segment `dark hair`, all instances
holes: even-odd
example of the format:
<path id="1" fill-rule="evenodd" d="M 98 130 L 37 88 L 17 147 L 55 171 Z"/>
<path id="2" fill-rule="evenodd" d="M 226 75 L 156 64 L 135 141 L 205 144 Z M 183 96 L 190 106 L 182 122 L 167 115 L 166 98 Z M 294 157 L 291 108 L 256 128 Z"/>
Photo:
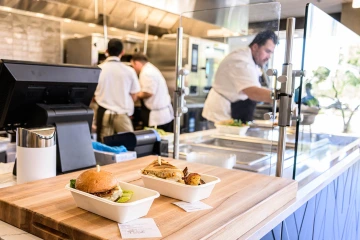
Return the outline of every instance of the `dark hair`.
<path id="1" fill-rule="evenodd" d="M 132 56 L 131 60 L 134 61 L 139 61 L 145 63 L 149 62 L 148 61 L 148 57 L 144 54 L 140 53 L 136 53 Z"/>
<path id="2" fill-rule="evenodd" d="M 120 54 L 123 50 L 123 45 L 121 41 L 118 39 L 115 38 L 111 39 L 108 43 L 108 50 L 107 50 L 110 56 L 119 56 Z"/>
<path id="3" fill-rule="evenodd" d="M 257 34 L 253 40 L 250 44 L 249 47 L 250 47 L 255 44 L 259 45 L 257 46 L 262 46 L 266 44 L 267 40 L 271 39 L 275 45 L 278 44 L 278 38 L 274 31 L 270 30 L 266 30 Z"/>

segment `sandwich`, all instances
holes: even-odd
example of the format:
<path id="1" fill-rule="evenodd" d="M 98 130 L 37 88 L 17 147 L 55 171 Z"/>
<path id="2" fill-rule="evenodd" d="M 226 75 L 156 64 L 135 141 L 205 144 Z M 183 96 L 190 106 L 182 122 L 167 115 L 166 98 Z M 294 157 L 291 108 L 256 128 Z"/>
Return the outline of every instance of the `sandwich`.
<path id="1" fill-rule="evenodd" d="M 163 159 L 159 158 L 159 159 L 155 160 L 142 170 L 142 174 L 154 176 L 160 178 L 177 182 L 184 182 L 183 180 L 184 174 L 182 170 L 176 167 Z"/>
<path id="2" fill-rule="evenodd" d="M 78 176 L 76 180 L 71 180 L 70 185 L 76 189 L 114 202 L 124 202 L 128 201 L 131 197 L 133 191 L 123 191 L 120 186 L 116 178 L 112 173 L 105 171 L 99 169 L 92 169 L 85 171 Z"/>

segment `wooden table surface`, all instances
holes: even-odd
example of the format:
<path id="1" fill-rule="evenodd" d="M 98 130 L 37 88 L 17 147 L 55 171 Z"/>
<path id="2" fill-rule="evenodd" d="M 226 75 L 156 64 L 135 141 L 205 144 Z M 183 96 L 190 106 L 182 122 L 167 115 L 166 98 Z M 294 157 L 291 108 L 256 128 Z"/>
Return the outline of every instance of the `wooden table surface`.
<path id="1" fill-rule="evenodd" d="M 156 199 L 145 217 L 154 219 L 163 237 L 170 239 L 230 239 L 239 238 L 285 204 L 295 199 L 297 190 L 297 182 L 287 179 L 273 177 L 242 171 L 225 169 L 213 166 L 191 163 L 179 160 L 167 159 L 180 168 L 188 167 L 189 171 L 213 175 L 220 178 L 221 182 L 217 184 L 209 198 L 201 201 L 213 207 L 212 209 L 189 213 L 170 203 L 178 200 L 162 196 Z M 25 231 L 45 239 L 122 239 L 117 223 L 92 213 L 88 212 L 77 207 L 69 191 L 64 188 L 71 178 L 75 178 L 79 175 L 80 171 L 47 179 L 0 189 L 0 219 Z M 143 186 L 139 170 L 158 157 L 149 156 L 130 161 L 104 166 L 102 168 L 113 173 L 121 181 L 129 182 L 136 185 Z"/>

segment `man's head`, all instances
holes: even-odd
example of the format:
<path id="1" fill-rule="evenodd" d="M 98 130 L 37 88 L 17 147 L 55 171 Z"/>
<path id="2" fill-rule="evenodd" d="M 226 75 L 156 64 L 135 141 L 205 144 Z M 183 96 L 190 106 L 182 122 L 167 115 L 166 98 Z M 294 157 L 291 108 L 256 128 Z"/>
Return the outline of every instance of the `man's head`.
<path id="1" fill-rule="evenodd" d="M 119 39 L 113 38 L 108 43 L 108 47 L 107 51 L 109 55 L 109 56 L 113 56 L 120 57 L 123 53 L 123 45 L 121 41 Z"/>
<path id="2" fill-rule="evenodd" d="M 137 74 L 140 74 L 141 70 L 143 67 L 148 61 L 148 60 L 147 56 L 141 53 L 137 53 L 133 55 L 131 59 L 131 64 L 132 66 L 135 70 Z"/>
<path id="3" fill-rule="evenodd" d="M 252 54 L 253 57 L 256 64 L 262 67 L 266 64 L 269 59 L 270 59 L 271 55 L 274 51 L 275 46 L 278 42 L 278 38 L 276 34 L 272 31 L 270 30 L 266 30 L 262 32 L 256 35 L 256 36 L 249 46 L 251 50 Z"/>

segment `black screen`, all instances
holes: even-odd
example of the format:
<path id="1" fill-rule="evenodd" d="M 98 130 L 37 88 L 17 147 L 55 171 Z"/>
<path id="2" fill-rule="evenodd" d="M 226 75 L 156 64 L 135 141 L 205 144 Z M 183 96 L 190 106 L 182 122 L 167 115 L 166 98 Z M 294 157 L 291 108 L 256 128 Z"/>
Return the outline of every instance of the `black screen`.
<path id="1" fill-rule="evenodd" d="M 8 60 L 1 60 L 0 65 L 0 129 L 12 126 L 21 126 L 27 123 L 34 113 L 36 104 L 59 104 L 64 105 L 78 103 L 88 106 L 90 103 L 97 85 L 100 69 L 97 67 L 88 67 L 73 65 L 59 65 L 31 62 Z"/>

